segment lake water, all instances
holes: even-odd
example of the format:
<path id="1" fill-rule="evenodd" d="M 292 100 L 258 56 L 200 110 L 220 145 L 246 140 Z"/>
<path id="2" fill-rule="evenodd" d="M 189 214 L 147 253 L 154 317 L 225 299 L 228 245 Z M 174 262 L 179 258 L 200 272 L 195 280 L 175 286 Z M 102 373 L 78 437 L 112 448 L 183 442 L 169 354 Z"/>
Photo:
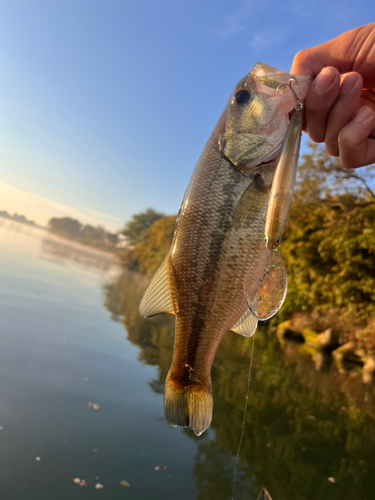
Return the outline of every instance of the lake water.
<path id="1" fill-rule="evenodd" d="M 216 357 L 212 373 L 215 403 L 212 427 L 199 438 L 189 430 L 169 427 L 164 418 L 162 399 L 163 383 L 171 361 L 173 345 L 173 316 L 159 316 L 147 321 L 138 316 L 137 306 L 147 280 L 136 273 L 123 272 L 113 264 L 110 257 L 50 236 L 41 230 L 0 218 L 0 500 L 132 499 L 229 500 L 232 494 L 232 477 L 241 429 L 252 340 L 230 333 L 226 335 Z M 314 362 L 301 352 L 301 345 L 290 343 L 281 346 L 275 335 L 264 329 L 256 333 L 252 379 L 235 498 L 256 500 L 262 487 L 266 487 L 274 500 L 375 499 L 375 418 L 374 387 L 362 384 L 360 373 L 339 371 L 328 359 Z M 74 478 L 84 479 L 88 485 L 81 487 L 73 482 Z M 100 404 L 100 411 L 93 411 L 88 402 Z M 156 466 L 168 466 L 165 470 L 154 471 Z M 95 491 L 97 482 L 105 487 Z M 124 479 L 131 487 L 119 484 Z"/>

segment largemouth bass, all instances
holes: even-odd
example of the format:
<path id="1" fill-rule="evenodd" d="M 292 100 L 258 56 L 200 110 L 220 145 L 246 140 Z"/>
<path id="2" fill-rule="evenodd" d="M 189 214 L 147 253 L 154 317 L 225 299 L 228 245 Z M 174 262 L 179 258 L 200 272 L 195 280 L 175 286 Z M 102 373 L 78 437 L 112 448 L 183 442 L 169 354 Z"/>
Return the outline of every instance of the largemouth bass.
<path id="1" fill-rule="evenodd" d="M 264 247 L 264 226 L 269 194 L 279 154 L 289 121 L 289 114 L 295 106 L 294 96 L 286 90 L 277 92 L 278 85 L 289 81 L 291 75 L 257 62 L 252 69 L 236 86 L 202 152 L 194 171 L 180 207 L 171 248 L 146 290 L 140 305 L 140 314 L 145 317 L 167 312 L 176 315 L 176 330 L 172 365 L 166 379 L 164 398 L 164 412 L 167 420 L 174 426 L 189 426 L 198 436 L 208 428 L 212 420 L 213 401 L 210 371 L 217 349 L 225 332 L 232 330 L 249 338 L 255 331 L 258 322 L 247 307 L 244 290 L 245 278 Z M 296 76 L 299 83 L 298 96 L 302 101 L 306 95 L 311 79 L 307 76 Z M 254 275 L 256 291 L 261 276 Z"/>

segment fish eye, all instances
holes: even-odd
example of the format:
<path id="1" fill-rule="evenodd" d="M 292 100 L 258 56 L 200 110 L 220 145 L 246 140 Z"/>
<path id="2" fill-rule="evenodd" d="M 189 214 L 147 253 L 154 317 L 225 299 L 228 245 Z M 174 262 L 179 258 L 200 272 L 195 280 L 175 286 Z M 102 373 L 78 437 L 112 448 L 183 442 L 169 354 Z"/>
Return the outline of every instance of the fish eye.
<path id="1" fill-rule="evenodd" d="M 235 101 L 236 99 L 237 104 L 242 104 L 248 101 L 250 95 L 247 89 L 242 89 L 238 91 L 237 91 L 234 97 Z"/>
<path id="2" fill-rule="evenodd" d="M 281 240 L 280 239 L 276 239 L 275 244 L 278 245 L 279 245 Z"/>

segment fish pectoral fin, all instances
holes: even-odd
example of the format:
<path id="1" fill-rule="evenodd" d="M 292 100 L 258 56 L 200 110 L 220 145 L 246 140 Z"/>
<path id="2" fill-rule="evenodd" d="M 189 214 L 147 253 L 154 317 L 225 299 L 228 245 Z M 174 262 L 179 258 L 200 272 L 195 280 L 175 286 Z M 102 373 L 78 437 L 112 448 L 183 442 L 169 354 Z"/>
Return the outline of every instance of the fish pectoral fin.
<path id="1" fill-rule="evenodd" d="M 279 250 L 269 250 L 268 259 L 267 258 L 267 252 L 263 252 L 266 257 L 257 261 L 260 263 L 259 270 L 255 279 L 257 284 L 257 288 L 254 287 L 254 278 L 248 274 L 245 281 L 245 296 L 246 302 L 252 314 L 259 320 L 267 320 L 276 314 L 281 307 L 285 299 L 287 291 L 287 272 Z M 263 269 L 262 279 L 258 279 Z"/>
<path id="2" fill-rule="evenodd" d="M 252 181 L 244 192 L 236 207 L 233 218 L 233 224 L 236 229 L 243 227 L 248 227 L 256 217 L 260 211 L 265 213 L 270 190 L 270 186 L 266 185 L 260 173 L 257 173 Z"/>
<path id="3" fill-rule="evenodd" d="M 160 265 L 145 291 L 139 306 L 139 312 L 142 317 L 150 317 L 158 314 L 165 313 L 177 314 L 178 309 L 174 284 L 173 279 L 170 252 L 168 252 L 161 265 Z"/>
<path id="4" fill-rule="evenodd" d="M 252 313 L 249 309 L 240 319 L 231 329 L 233 332 L 237 333 L 246 337 L 252 337 L 254 334 L 257 327 L 258 321 L 256 317 Z"/>

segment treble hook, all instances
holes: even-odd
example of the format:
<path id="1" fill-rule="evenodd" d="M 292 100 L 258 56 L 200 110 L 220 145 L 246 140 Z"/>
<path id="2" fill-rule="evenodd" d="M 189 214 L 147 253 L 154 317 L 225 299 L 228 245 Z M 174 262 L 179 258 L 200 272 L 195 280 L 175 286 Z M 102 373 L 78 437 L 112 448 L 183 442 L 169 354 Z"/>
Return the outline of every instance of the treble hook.
<path id="1" fill-rule="evenodd" d="M 299 85 L 297 80 L 295 77 L 291 77 L 288 82 L 289 83 L 284 83 L 280 84 L 277 88 L 277 92 L 278 91 L 283 87 L 289 87 L 289 88 L 292 92 L 296 100 L 296 105 L 295 110 L 300 112 L 303 106 L 302 102 L 294 90 L 291 84 L 291 82 L 295 83 L 298 88 L 299 88 Z"/>

